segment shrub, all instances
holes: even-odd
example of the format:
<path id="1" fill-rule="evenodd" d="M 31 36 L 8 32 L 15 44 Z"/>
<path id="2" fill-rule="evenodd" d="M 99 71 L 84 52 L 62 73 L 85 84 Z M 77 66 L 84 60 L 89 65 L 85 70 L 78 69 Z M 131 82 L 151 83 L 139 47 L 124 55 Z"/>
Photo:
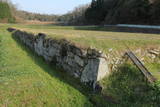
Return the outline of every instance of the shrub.
<path id="1" fill-rule="evenodd" d="M 15 20 L 12 15 L 12 13 L 8 4 L 4 2 L 0 2 L 0 19 L 1 21 L 4 20 L 2 21 L 11 23 L 15 22 Z"/>

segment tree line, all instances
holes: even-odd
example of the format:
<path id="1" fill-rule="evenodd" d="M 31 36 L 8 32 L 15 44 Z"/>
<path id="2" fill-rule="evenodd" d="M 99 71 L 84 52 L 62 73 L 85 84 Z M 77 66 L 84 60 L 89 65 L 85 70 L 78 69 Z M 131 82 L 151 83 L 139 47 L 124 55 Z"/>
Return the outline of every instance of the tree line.
<path id="1" fill-rule="evenodd" d="M 34 13 L 25 11 L 17 10 L 16 9 L 15 16 L 16 16 L 21 18 L 25 20 L 32 20 L 45 21 L 56 21 L 58 17 L 58 15 L 50 15 L 46 14 Z"/>
<path id="2" fill-rule="evenodd" d="M 78 10 L 76 9 L 69 13 L 62 16 L 61 20 L 68 21 L 67 23 L 74 24 L 82 24 L 87 25 L 87 24 L 91 25 L 110 24 L 155 24 L 160 24 L 160 0 L 92 0 L 91 4 L 90 5 L 78 7 L 79 8 Z"/>
<path id="3" fill-rule="evenodd" d="M 5 22 L 14 23 L 15 22 L 15 18 L 14 18 L 12 13 L 11 8 L 8 3 L 4 0 L 0 0 L 0 22 L 4 22 L 7 23 Z"/>
<path id="4" fill-rule="evenodd" d="M 0 22 L 8 22 L 10 23 L 19 22 L 19 19 L 24 20 L 31 20 L 46 21 L 56 21 L 58 16 L 59 15 L 51 15 L 45 14 L 35 13 L 19 10 L 18 10 L 16 5 L 15 5 L 9 0 L 0 0 Z"/>
<path id="5" fill-rule="evenodd" d="M 12 16 L 18 17 L 23 19 L 26 20 L 30 20 L 49 21 L 54 21 L 60 22 L 64 24 L 77 25 L 95 25 L 114 24 L 151 24 L 156 25 L 160 24 L 160 0 L 91 0 L 93 1 L 89 4 L 83 5 L 76 7 L 73 11 L 66 13 L 68 14 L 60 15 L 50 15 L 44 14 L 34 13 L 23 11 L 16 9 L 16 6 L 12 4 L 9 0 L 0 0 L 0 2 L 7 2 L 10 7 Z M 7 14 L 4 12 L 2 12 L 2 8 L 0 14 Z"/>

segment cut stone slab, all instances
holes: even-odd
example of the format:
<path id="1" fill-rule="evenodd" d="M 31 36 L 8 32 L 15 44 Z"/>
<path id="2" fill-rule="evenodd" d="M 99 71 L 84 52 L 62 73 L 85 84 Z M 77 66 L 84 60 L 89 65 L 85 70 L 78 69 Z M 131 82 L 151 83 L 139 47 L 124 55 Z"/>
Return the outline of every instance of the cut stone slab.
<path id="1" fill-rule="evenodd" d="M 93 83 L 93 85 L 98 81 L 105 77 L 108 73 L 109 74 L 108 64 L 106 60 L 107 59 L 101 58 L 97 58 L 95 59 L 90 59 L 88 60 L 88 64 L 87 64 L 82 73 L 81 80 L 81 82 L 87 83 L 91 83 L 89 82 Z"/>

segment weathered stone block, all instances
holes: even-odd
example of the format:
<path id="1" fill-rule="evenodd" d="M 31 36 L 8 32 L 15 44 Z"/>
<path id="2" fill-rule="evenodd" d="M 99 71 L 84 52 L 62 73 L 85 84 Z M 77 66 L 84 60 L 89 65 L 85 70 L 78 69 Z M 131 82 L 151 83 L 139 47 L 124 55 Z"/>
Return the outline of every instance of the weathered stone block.
<path id="1" fill-rule="evenodd" d="M 84 66 L 84 62 L 83 59 L 76 55 L 74 57 L 75 62 L 80 66 Z"/>
<path id="2" fill-rule="evenodd" d="M 103 58 L 98 58 L 94 59 L 89 59 L 88 63 L 85 67 L 83 73 L 82 71 L 81 82 L 90 83 L 88 82 L 93 82 L 93 85 L 97 83 L 96 82 L 104 78 L 109 72 L 107 61 Z"/>

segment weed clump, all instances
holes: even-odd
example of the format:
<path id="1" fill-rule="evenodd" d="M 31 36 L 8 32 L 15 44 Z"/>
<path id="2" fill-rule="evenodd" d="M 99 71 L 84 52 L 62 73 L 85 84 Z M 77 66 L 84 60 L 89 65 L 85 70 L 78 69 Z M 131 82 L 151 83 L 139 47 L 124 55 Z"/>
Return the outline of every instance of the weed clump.
<path id="1" fill-rule="evenodd" d="M 118 71 L 115 71 L 110 74 L 110 76 L 102 81 L 101 80 L 101 85 L 102 83 L 104 87 L 103 90 L 103 94 L 108 96 L 112 96 L 112 100 L 113 98 L 117 103 L 118 105 L 125 106 L 156 106 L 160 104 L 160 82 L 157 82 L 153 84 L 148 83 L 141 72 L 134 66 L 130 64 L 125 64 L 121 66 L 120 66 Z"/>

